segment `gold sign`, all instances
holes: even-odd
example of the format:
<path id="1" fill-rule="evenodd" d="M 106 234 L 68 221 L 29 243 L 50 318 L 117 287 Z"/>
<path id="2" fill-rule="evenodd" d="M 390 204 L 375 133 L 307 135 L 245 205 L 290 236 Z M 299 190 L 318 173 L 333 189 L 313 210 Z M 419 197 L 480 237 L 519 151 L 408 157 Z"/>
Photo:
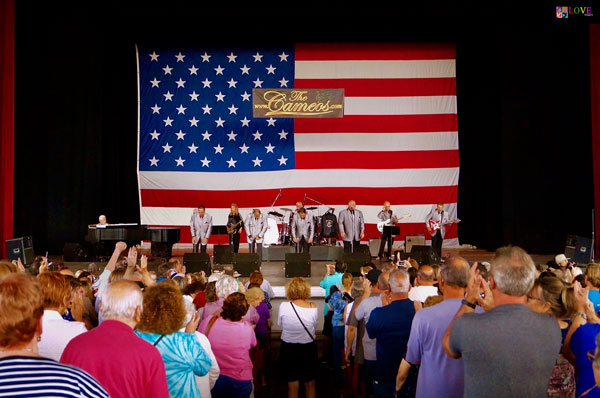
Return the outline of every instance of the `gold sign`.
<path id="1" fill-rule="evenodd" d="M 343 117 L 344 89 L 252 89 L 253 105 L 253 117 L 303 118 L 320 117 Z"/>

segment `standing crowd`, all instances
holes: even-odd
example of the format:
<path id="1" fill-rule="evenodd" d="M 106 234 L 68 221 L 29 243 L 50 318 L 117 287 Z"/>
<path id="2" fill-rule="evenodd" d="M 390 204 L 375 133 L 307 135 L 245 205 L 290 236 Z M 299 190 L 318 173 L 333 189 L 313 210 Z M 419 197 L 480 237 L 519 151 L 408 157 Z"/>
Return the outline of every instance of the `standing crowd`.
<path id="1" fill-rule="evenodd" d="M 339 395 L 361 397 L 600 397 L 600 360 L 597 349 L 600 326 L 600 264 L 590 263 L 582 270 L 560 254 L 549 269 L 536 265 L 528 254 L 517 246 L 499 248 L 490 263 L 471 263 L 460 257 L 450 257 L 441 265 L 417 263 L 413 260 L 386 263 L 380 270 L 371 263 L 362 266 L 360 278 L 346 272 L 344 263 L 328 264 L 320 286 L 326 291 L 323 315 L 311 298 L 311 285 L 303 278 L 292 278 L 286 286 L 286 299 L 278 305 L 276 320 L 282 331 L 277 369 L 287 386 L 288 396 L 294 398 L 303 390 L 306 397 L 316 397 L 315 383 L 323 366 L 331 368 L 331 383 Z M 149 271 L 146 256 L 138 257 L 136 249 L 119 242 L 102 274 L 93 269 L 75 272 L 40 258 L 27 270 L 20 263 L 0 262 L 0 397 L 60 396 L 65 397 L 251 397 L 257 385 L 265 386 L 265 351 L 270 347 L 273 288 L 257 270 L 244 282 L 228 274 L 189 274 L 176 258 L 160 266 L 155 274 Z M 317 347 L 318 322 L 323 319 L 322 346 Z"/>

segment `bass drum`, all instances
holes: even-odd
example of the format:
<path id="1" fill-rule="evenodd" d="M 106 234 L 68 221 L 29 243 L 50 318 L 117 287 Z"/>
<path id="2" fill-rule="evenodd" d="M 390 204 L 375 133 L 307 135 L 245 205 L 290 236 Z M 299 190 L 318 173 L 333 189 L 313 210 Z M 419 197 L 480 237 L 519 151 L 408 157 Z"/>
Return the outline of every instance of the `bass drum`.
<path id="1" fill-rule="evenodd" d="M 265 245 L 278 244 L 279 240 L 279 233 L 278 226 L 276 220 L 270 217 L 267 219 L 267 223 L 268 227 L 265 233 L 264 238 L 263 244 Z"/>

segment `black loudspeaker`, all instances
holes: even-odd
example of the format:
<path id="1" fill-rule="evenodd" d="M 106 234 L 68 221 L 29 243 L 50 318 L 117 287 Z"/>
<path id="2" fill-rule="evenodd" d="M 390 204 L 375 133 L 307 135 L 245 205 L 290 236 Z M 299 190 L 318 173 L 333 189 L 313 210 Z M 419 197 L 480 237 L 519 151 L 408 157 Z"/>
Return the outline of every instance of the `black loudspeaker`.
<path id="1" fill-rule="evenodd" d="M 238 272 L 242 277 L 248 277 L 252 272 L 256 270 L 260 270 L 260 261 L 258 253 L 234 253 L 232 262 L 234 271 Z"/>
<path id="2" fill-rule="evenodd" d="M 210 256 L 206 253 L 184 253 L 183 262 L 186 268 L 186 273 L 194 273 L 204 271 L 208 277 L 211 273 L 211 267 Z"/>
<path id="3" fill-rule="evenodd" d="M 63 260 L 66 262 L 82 262 L 93 261 L 94 257 L 93 250 L 91 244 L 81 243 L 65 243 L 63 250 Z"/>
<path id="4" fill-rule="evenodd" d="M 410 258 L 416 260 L 419 264 L 419 266 L 423 265 L 427 265 L 440 264 L 441 260 L 437 254 L 433 250 L 432 246 L 422 245 L 413 245 L 410 254 Z"/>
<path id="5" fill-rule="evenodd" d="M 310 253 L 285 253 L 285 277 L 288 278 L 298 277 L 311 278 L 311 257 Z"/>
<path id="6" fill-rule="evenodd" d="M 344 253 L 342 257 L 342 261 L 346 264 L 347 268 L 346 272 L 352 273 L 353 276 L 361 276 L 360 268 L 369 262 L 370 262 L 371 258 L 370 254 L 367 250 L 367 252 L 362 252 L 348 253 Z"/>
<path id="7" fill-rule="evenodd" d="M 213 248 L 214 249 L 213 260 L 214 264 L 233 264 L 233 245 L 214 245 Z"/>
<path id="8" fill-rule="evenodd" d="M 171 256 L 172 258 L 172 248 L 173 244 L 171 243 L 159 242 L 151 242 L 151 255 L 154 257 L 167 259 L 168 260 Z"/>
<path id="9" fill-rule="evenodd" d="M 9 240 L 6 240 L 6 247 L 7 255 L 10 260 L 17 260 L 19 257 L 25 266 L 33 263 L 35 256 L 31 235 L 25 237 L 17 238 Z"/>
<path id="10" fill-rule="evenodd" d="M 592 261 L 591 257 L 592 245 L 592 240 L 589 238 L 578 236 L 572 235 L 567 236 L 567 240 L 564 252 L 565 256 L 571 259 L 569 260 L 578 264 L 586 264 Z"/>

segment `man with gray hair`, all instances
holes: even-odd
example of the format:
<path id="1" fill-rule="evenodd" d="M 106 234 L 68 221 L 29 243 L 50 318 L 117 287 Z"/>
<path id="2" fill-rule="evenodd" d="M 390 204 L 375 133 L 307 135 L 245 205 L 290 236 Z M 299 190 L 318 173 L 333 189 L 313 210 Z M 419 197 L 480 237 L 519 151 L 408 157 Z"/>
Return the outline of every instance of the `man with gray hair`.
<path id="1" fill-rule="evenodd" d="M 143 301 L 142 292 L 137 283 L 126 280 L 119 280 L 110 284 L 103 293 L 101 307 L 104 320 L 98 327 L 80 335 L 69 342 L 62 355 L 60 362 L 78 367 L 93 375 L 105 388 L 113 398 L 118 397 L 128 398 L 137 397 L 169 397 L 164 363 L 158 349 L 135 335 L 133 331 L 141 317 Z"/>
<path id="2" fill-rule="evenodd" d="M 526 306 L 528 293 L 533 285 L 535 277 L 535 266 L 533 260 L 523 249 L 513 246 L 506 246 L 497 250 L 494 258 L 491 262 L 489 285 L 478 273 L 476 262 L 471 268 L 465 297 L 460 308 L 444 335 L 443 342 L 444 351 L 452 358 L 463 358 L 464 370 L 464 397 L 538 397 L 545 396 L 553 367 L 561 347 L 561 332 L 555 318 L 549 314 L 536 313 Z M 482 314 L 473 314 L 477 303 L 487 311 Z"/>
<path id="3" fill-rule="evenodd" d="M 366 325 L 366 330 L 369 337 L 376 340 L 376 365 L 373 384 L 375 398 L 394 397 L 396 376 L 401 360 L 405 356 L 412 323 L 415 313 L 415 304 L 407 297 L 410 286 L 409 273 L 403 269 L 397 269 L 390 273 L 387 292 L 382 293 L 382 307 L 373 309 Z"/>
<path id="4" fill-rule="evenodd" d="M 420 365 L 416 391 L 416 397 L 437 397 L 460 398 L 463 394 L 463 364 L 461 359 L 451 359 L 445 353 L 440 343 L 448 326 L 461 306 L 461 301 L 464 297 L 467 285 L 469 273 L 469 263 L 463 258 L 458 256 L 447 259 L 441 269 L 439 287 L 445 300 L 431 307 L 420 310 L 415 316 L 412 323 L 406 356 L 402 361 L 398 375 L 396 389 L 399 390 L 407 379 L 411 365 Z"/>

